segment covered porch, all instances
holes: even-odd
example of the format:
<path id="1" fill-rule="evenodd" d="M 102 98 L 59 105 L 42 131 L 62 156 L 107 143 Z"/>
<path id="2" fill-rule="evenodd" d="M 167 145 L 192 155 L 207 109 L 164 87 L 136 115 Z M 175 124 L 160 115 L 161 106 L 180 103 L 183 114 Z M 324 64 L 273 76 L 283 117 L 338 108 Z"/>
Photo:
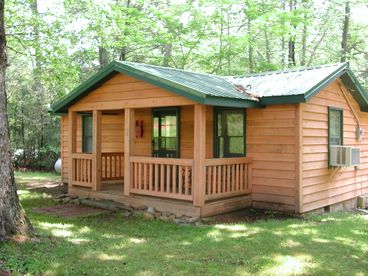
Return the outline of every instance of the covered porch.
<path id="1" fill-rule="evenodd" d="M 100 199 L 109 199 L 134 206 L 152 206 L 159 210 L 185 215 L 205 216 L 232 210 L 251 205 L 252 175 L 252 158 L 243 156 L 221 158 L 216 156 L 214 144 L 216 127 L 213 120 L 215 108 L 203 104 L 185 105 L 173 108 L 177 110 L 175 130 L 167 133 L 165 137 L 161 135 L 161 121 L 156 119 L 155 110 L 173 110 L 170 106 L 163 107 L 112 109 L 108 107 L 95 110 L 88 110 L 71 108 L 68 112 L 69 155 L 68 162 L 68 175 L 69 193 L 76 195 Z M 91 120 L 91 130 L 85 129 L 83 121 Z M 86 114 L 91 119 L 82 119 Z"/>

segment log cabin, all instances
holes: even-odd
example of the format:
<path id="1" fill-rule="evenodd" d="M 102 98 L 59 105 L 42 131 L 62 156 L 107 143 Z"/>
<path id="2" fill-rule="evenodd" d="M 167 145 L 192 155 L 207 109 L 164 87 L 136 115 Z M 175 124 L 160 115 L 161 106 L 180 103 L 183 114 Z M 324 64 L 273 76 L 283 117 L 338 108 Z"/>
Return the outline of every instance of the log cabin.
<path id="1" fill-rule="evenodd" d="M 179 215 L 198 216 L 208 216 L 248 207 L 263 208 L 300 214 L 354 200 L 368 191 L 368 138 L 364 136 L 364 129 L 368 128 L 368 97 L 349 67 L 348 63 L 333 64 L 309 68 L 246 75 L 242 77 L 226 77 L 137 63 L 114 61 L 52 106 L 52 112 L 61 118 L 61 139 L 62 181 L 68 184 L 68 190 L 71 195 L 113 200 L 136 207 L 144 205 Z"/>

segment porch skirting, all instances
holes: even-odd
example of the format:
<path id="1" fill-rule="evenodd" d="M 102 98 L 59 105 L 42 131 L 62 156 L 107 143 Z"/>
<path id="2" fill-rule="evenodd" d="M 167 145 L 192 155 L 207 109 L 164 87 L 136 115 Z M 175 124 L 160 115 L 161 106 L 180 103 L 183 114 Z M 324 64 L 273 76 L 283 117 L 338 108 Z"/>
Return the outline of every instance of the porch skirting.
<path id="1" fill-rule="evenodd" d="M 122 186 L 121 190 L 111 189 L 107 189 L 98 191 L 94 191 L 86 187 L 69 186 L 69 194 L 74 196 L 85 197 L 96 199 L 112 200 L 121 203 L 135 207 L 145 206 L 154 208 L 159 211 L 166 211 L 179 216 L 183 215 L 195 217 L 205 217 L 232 211 L 252 206 L 252 201 L 251 194 L 222 199 L 214 200 L 210 202 L 206 202 L 203 207 L 194 206 L 192 202 L 181 200 L 147 196 L 130 194 L 130 196 L 124 196 Z"/>

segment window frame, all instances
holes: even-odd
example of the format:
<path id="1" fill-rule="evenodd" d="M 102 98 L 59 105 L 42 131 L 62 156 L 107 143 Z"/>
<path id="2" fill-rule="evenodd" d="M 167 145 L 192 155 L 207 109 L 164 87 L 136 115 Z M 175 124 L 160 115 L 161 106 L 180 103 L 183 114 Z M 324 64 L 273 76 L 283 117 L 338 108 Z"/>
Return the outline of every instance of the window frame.
<path id="1" fill-rule="evenodd" d="M 241 112 L 243 116 L 243 134 L 244 152 L 241 154 L 230 154 L 229 156 L 229 152 L 224 152 L 224 156 L 220 158 L 224 158 L 245 157 L 246 157 L 247 152 L 246 137 L 246 109 L 241 108 L 225 107 L 214 107 L 213 118 L 213 126 L 214 124 L 213 131 L 214 129 L 213 136 L 213 146 L 214 158 L 219 158 L 219 149 L 218 128 L 218 115 L 220 112 L 227 111 L 232 111 Z"/>
<path id="2" fill-rule="evenodd" d="M 93 114 L 85 113 L 83 113 L 82 116 L 82 145 L 81 150 L 82 148 L 82 153 L 92 154 L 93 152 Z M 91 126 L 92 134 L 91 136 L 87 136 L 85 132 L 85 127 L 87 118 L 91 118 Z M 89 152 L 86 148 L 86 139 L 87 137 L 91 137 L 92 143 L 92 147 L 90 151 Z"/>
<path id="3" fill-rule="evenodd" d="M 342 108 L 334 107 L 329 106 L 328 109 L 328 166 L 331 167 L 330 164 L 330 150 L 331 144 L 330 140 L 331 136 L 331 123 L 330 116 L 331 112 L 333 112 L 338 111 L 340 114 L 340 130 L 341 144 L 339 145 L 343 146 L 344 144 L 344 111 Z"/>
<path id="4" fill-rule="evenodd" d="M 180 158 L 180 143 L 181 139 L 180 135 L 181 135 L 180 129 L 181 129 L 180 125 L 181 119 L 181 108 L 177 106 L 172 106 L 174 107 L 164 107 L 152 108 L 151 113 L 151 126 L 152 124 L 151 133 L 151 156 L 155 158 L 154 141 L 154 113 L 157 112 L 161 112 L 163 113 L 173 111 L 176 113 L 176 124 L 177 130 L 176 128 L 177 133 L 176 142 L 177 147 L 176 151 L 176 155 L 170 158 Z"/>

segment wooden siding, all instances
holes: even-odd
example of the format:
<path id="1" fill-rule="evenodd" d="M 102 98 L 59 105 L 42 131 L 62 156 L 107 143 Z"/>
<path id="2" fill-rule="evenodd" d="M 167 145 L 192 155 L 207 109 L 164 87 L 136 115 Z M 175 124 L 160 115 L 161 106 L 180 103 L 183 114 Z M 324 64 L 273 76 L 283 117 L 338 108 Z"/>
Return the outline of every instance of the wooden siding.
<path id="1" fill-rule="evenodd" d="M 302 154 L 303 164 L 303 182 L 301 191 L 302 211 L 304 212 L 319 208 L 353 198 L 365 192 L 368 192 L 368 141 L 366 137 L 362 142 L 357 142 L 355 138 L 357 123 L 338 85 L 337 80 L 316 95 L 308 102 L 302 105 L 302 119 L 303 126 L 302 130 L 303 150 Z M 328 107 L 335 107 L 343 109 L 344 123 L 344 137 L 343 141 L 345 146 L 358 146 L 361 150 L 361 165 L 357 171 L 353 167 L 334 169 L 328 167 Z M 368 113 L 360 112 L 359 107 L 350 94 L 348 94 L 349 101 L 359 118 L 362 128 L 368 130 Z"/>
<path id="2" fill-rule="evenodd" d="M 71 105 L 70 110 L 79 111 L 93 110 L 94 109 L 107 110 L 129 108 L 147 108 L 169 106 L 173 106 L 192 105 L 196 103 L 184 97 L 177 95 L 166 90 L 123 74 L 118 74 L 104 83 L 99 87 L 72 106 Z"/>
<path id="3" fill-rule="evenodd" d="M 298 128 L 297 117 L 298 110 L 297 105 L 272 105 L 262 109 L 247 109 L 247 135 L 246 139 L 247 149 L 247 156 L 252 157 L 253 171 L 253 182 L 252 197 L 254 206 L 260 208 L 267 208 L 288 211 L 295 211 L 296 205 L 296 198 L 298 178 L 297 171 L 298 158 L 297 145 L 297 132 Z"/>

